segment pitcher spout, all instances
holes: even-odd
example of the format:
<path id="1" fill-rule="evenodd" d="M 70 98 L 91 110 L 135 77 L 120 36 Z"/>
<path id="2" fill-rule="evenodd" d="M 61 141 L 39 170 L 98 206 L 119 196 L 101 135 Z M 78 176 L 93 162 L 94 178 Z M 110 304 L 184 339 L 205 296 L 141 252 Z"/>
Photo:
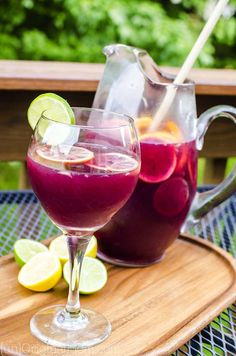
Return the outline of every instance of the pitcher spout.
<path id="1" fill-rule="evenodd" d="M 155 116 L 160 105 L 166 93 L 168 85 L 173 82 L 173 77 L 165 74 L 161 72 L 158 66 L 145 50 L 121 44 L 110 44 L 103 49 L 106 59 L 106 63 L 103 75 L 96 92 L 95 98 L 93 103 L 93 107 L 125 114 L 130 116 L 136 119 L 144 117 L 146 121 L 150 120 Z M 187 112 L 189 120 L 196 116 L 195 109 L 194 85 L 191 83 L 186 89 L 186 84 L 178 86 L 178 92 L 175 97 L 175 102 L 172 107 L 176 107 L 180 101 L 178 97 L 184 98 L 186 103 L 185 108 Z M 158 129 L 162 129 L 165 125 L 164 119 L 158 124 Z M 186 116 L 185 112 L 180 114 L 179 120 Z M 175 114 L 171 111 L 167 114 L 171 117 Z"/>
<path id="2" fill-rule="evenodd" d="M 107 58 L 111 57 L 116 55 L 125 58 L 123 59 L 128 58 L 135 60 L 137 60 L 137 54 L 141 53 L 146 54 L 148 53 L 144 50 L 140 49 L 130 46 L 122 44 L 111 44 L 109 45 L 108 45 L 103 48 L 103 52 Z"/>

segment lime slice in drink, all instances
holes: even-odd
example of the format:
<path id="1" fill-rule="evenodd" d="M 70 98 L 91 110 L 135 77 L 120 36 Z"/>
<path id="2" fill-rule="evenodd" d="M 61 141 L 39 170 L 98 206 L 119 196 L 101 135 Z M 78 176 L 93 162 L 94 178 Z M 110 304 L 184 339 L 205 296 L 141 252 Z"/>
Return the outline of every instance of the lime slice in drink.
<path id="1" fill-rule="evenodd" d="M 46 252 L 42 252 L 36 255 L 29 260 L 22 268 L 19 273 L 18 278 L 18 282 L 23 286 L 28 289 L 35 291 L 41 292 L 46 291 L 52 288 L 57 284 L 60 279 L 62 275 L 62 269 L 61 264 L 58 258 L 53 254 L 48 251 Z"/>
<path id="2" fill-rule="evenodd" d="M 51 242 L 51 243 L 49 247 L 50 252 L 54 253 L 60 260 L 62 264 L 66 263 L 68 261 L 69 257 L 68 253 L 68 249 L 65 235 L 61 235 L 57 237 Z M 87 247 L 85 255 L 88 256 L 92 257 L 96 257 L 97 251 L 97 241 L 95 237 L 96 236 L 92 236 Z"/>
<path id="3" fill-rule="evenodd" d="M 59 163 L 69 165 L 74 165 L 84 163 L 91 160 L 94 156 L 93 152 L 85 148 L 76 146 L 72 146 L 63 144 L 59 144 L 61 145 L 49 147 L 47 146 L 39 146 L 36 150 L 37 155 L 44 161 L 49 161 L 52 163 Z"/>
<path id="4" fill-rule="evenodd" d="M 27 115 L 28 117 L 28 121 L 33 130 L 36 126 L 40 118 L 42 113 L 45 112 L 46 117 L 50 119 L 61 123 L 70 124 L 75 124 L 75 117 L 73 111 L 67 101 L 58 95 L 53 93 L 45 93 L 36 97 L 31 103 L 28 109 Z"/>
<path id="5" fill-rule="evenodd" d="M 81 294 L 90 294 L 94 293 L 98 291 L 104 287 L 107 281 L 107 271 L 105 265 L 99 260 L 98 259 L 85 256 L 83 262 L 81 272 L 81 276 L 79 289 Z M 63 269 L 63 274 L 65 281 L 69 284 L 70 277 L 69 276 L 69 262 L 66 262 Z"/>
<path id="6" fill-rule="evenodd" d="M 137 160 L 125 154 L 115 152 L 112 152 L 108 153 L 102 153 L 96 156 L 90 161 L 86 164 L 89 166 L 96 169 L 101 170 L 106 170 L 111 172 L 115 172 L 119 173 L 132 171 L 138 168 L 138 164 Z"/>
<path id="7" fill-rule="evenodd" d="M 41 252 L 48 251 L 47 247 L 41 243 L 36 241 L 25 239 L 21 239 L 17 241 L 16 241 L 14 245 L 13 251 L 17 264 L 21 267 L 32 258 L 32 257 Z"/>

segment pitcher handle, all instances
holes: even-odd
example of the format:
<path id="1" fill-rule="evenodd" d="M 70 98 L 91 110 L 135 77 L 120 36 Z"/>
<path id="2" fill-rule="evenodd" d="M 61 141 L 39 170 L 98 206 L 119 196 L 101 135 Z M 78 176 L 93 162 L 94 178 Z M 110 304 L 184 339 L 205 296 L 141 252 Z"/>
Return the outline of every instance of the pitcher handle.
<path id="1" fill-rule="evenodd" d="M 224 201 L 233 194 L 236 190 L 236 164 L 230 174 L 219 184 L 214 188 L 208 191 L 201 193 L 196 193 L 195 197 L 191 206 L 190 211 L 188 215 L 184 225 L 181 230 L 182 232 L 189 231 L 193 225 L 197 223 L 200 219 L 202 217 L 212 209 L 219 204 Z M 225 105 L 218 105 L 220 106 L 215 106 L 207 110 L 202 114 L 200 116 L 197 123 L 197 137 L 196 146 L 198 150 L 201 150 L 204 142 L 204 137 L 207 130 L 211 123 L 216 119 L 223 116 L 230 119 L 236 124 L 236 108 L 231 106 Z"/>

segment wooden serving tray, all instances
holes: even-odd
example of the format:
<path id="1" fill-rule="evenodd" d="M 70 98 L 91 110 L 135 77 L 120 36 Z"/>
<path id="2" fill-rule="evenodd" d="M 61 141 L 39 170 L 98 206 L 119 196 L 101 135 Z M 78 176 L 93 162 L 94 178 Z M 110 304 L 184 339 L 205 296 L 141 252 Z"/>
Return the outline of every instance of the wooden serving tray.
<path id="1" fill-rule="evenodd" d="M 108 282 L 101 292 L 88 296 L 81 296 L 81 302 L 84 307 L 91 307 L 103 313 L 112 323 L 112 334 L 107 340 L 89 350 L 66 350 L 53 348 L 42 343 L 30 334 L 29 321 L 33 314 L 41 308 L 49 305 L 65 303 L 67 294 L 67 288 L 64 282 L 60 282 L 52 291 L 43 293 L 30 292 L 19 285 L 17 281 L 18 268 L 12 255 L 0 258 L 0 279 L 1 283 L 0 304 L 0 355 L 110 355 L 122 356 L 127 355 L 168 355 L 186 342 L 224 310 L 228 306 L 236 300 L 236 262 L 229 254 L 212 244 L 199 238 L 185 235 L 180 237 L 168 250 L 165 259 L 160 263 L 146 268 L 124 268 L 112 266 L 108 266 L 109 274 Z"/>

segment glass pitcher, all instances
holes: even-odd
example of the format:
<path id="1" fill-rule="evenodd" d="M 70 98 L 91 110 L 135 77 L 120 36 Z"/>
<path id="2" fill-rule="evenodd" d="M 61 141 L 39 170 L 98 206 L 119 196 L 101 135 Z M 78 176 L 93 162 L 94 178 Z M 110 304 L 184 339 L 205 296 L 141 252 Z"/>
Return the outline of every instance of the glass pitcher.
<path id="1" fill-rule="evenodd" d="M 165 250 L 169 247 L 182 231 L 187 231 L 204 215 L 211 209 L 229 197 L 236 189 L 236 167 L 224 181 L 215 188 L 205 193 L 197 193 L 197 151 L 202 149 L 205 132 L 212 121 L 221 116 L 226 117 L 236 122 L 236 108 L 229 106 L 216 106 L 208 110 L 197 119 L 194 82 L 188 81 L 181 85 L 173 85 L 173 76 L 162 74 L 146 51 L 139 49 L 119 44 L 105 47 L 104 52 L 107 58 L 105 69 L 94 99 L 93 107 L 100 108 L 129 115 L 135 118 L 140 137 L 141 155 L 141 170 L 138 183 L 133 194 L 127 203 L 112 219 L 108 224 L 96 233 L 98 239 L 99 249 L 98 255 L 105 261 L 124 266 L 145 266 L 159 261 L 163 258 Z M 169 90 L 172 91 L 172 99 L 164 115 L 158 119 L 160 107 Z M 155 119 L 155 125 L 152 124 Z"/>

